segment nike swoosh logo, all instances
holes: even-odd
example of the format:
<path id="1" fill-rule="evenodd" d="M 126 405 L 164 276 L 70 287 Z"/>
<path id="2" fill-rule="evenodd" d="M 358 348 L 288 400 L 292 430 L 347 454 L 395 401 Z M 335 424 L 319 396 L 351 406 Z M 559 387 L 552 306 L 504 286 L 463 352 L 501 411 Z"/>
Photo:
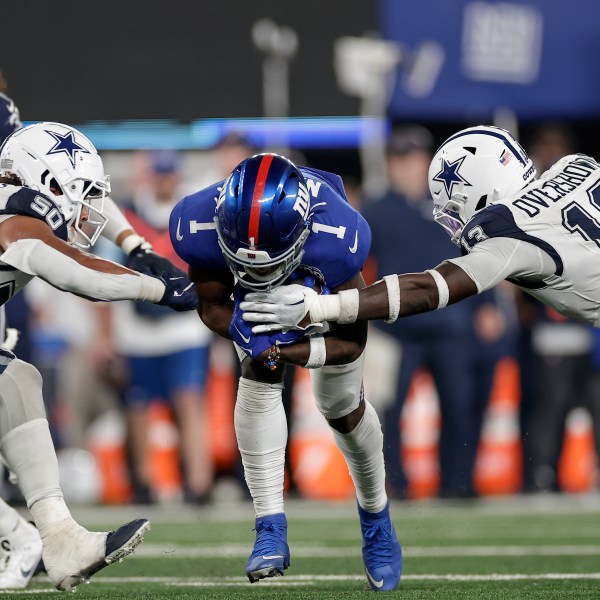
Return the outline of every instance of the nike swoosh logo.
<path id="1" fill-rule="evenodd" d="M 250 336 L 246 337 L 245 337 L 239 329 L 235 323 L 234 326 L 236 330 L 244 341 L 244 342 L 249 343 L 250 341 Z M 267 558 L 265 557 L 263 556 L 263 558 Z"/>
<path id="2" fill-rule="evenodd" d="M 183 235 L 180 234 L 180 232 L 181 216 L 178 221 L 178 223 L 176 233 L 176 237 L 177 241 L 179 241 L 183 240 Z"/>
<path id="3" fill-rule="evenodd" d="M 194 283 L 190 283 L 189 285 L 180 292 L 176 291 L 173 292 L 173 296 L 176 297 L 180 297 L 194 285 Z"/>
<path id="4" fill-rule="evenodd" d="M 350 246 L 349 249 L 351 253 L 355 253 L 357 252 L 358 244 L 358 231 L 356 231 L 355 236 L 355 238 L 353 246 Z"/>
<path id="5" fill-rule="evenodd" d="M 265 560 L 280 559 L 280 558 L 282 559 L 285 558 L 281 555 L 274 555 L 266 556 L 268 555 L 264 555 L 261 557 Z"/>
<path id="6" fill-rule="evenodd" d="M 382 577 L 380 581 L 375 580 L 371 575 L 368 570 L 369 569 L 365 569 L 365 570 L 367 577 L 372 585 L 377 588 L 381 588 L 383 586 L 384 580 Z"/>

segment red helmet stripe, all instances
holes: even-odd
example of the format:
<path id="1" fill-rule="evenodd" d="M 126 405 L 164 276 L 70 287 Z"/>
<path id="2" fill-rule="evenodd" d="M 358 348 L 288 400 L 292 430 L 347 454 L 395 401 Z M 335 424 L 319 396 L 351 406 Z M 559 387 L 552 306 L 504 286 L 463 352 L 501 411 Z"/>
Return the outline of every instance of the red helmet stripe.
<path id="1" fill-rule="evenodd" d="M 250 212 L 248 231 L 248 242 L 251 246 L 253 237 L 254 246 L 258 244 L 258 238 L 261 207 L 260 202 L 263 198 L 265 186 L 269 169 L 274 156 L 268 154 L 263 157 L 259 166 L 258 172 L 253 193 L 252 202 Z"/>

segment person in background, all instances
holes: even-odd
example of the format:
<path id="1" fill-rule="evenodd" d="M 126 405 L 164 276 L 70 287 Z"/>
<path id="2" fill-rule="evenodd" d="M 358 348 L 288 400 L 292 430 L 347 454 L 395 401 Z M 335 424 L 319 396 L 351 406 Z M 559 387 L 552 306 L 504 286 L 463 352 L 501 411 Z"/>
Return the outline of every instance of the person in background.
<path id="1" fill-rule="evenodd" d="M 439 456 L 441 475 L 439 495 L 445 497 L 467 497 L 473 495 L 472 475 L 483 413 L 489 395 L 496 359 L 494 354 L 484 354 L 482 346 L 487 346 L 501 336 L 504 320 L 489 294 L 485 298 L 469 301 L 443 312 L 424 314 L 409 320 L 400 320 L 390 325 L 375 323 L 383 332 L 392 336 L 401 347 L 401 361 L 395 386 L 395 401 L 382 414 L 388 482 L 395 497 L 402 498 L 406 495 L 407 481 L 400 459 L 400 418 L 413 376 L 418 369 L 427 369 L 433 377 L 439 398 L 441 417 Z M 380 277 L 398 270 L 402 272 L 418 272 L 456 252 L 446 235 L 434 222 L 427 178 L 427 174 L 433 151 L 433 137 L 428 130 L 416 123 L 395 128 L 390 138 L 386 154 L 389 189 L 383 197 L 365 200 L 363 211 L 373 233 L 372 252 Z M 477 372 L 489 374 L 490 380 L 475 376 L 476 360 L 483 363 Z"/>
<path id="2" fill-rule="evenodd" d="M 141 302 L 128 302 L 112 306 L 112 339 L 116 353 L 125 357 L 128 379 L 124 394 L 128 446 L 135 503 L 149 503 L 154 500 L 148 458 L 149 404 L 154 401 L 166 402 L 172 409 L 179 435 L 184 501 L 191 504 L 203 504 L 209 501 L 213 478 L 213 470 L 204 394 L 208 372 L 211 334 L 194 312 L 178 313 Z M 137 186 L 131 198 L 123 203 L 124 212 L 129 221 L 157 251 L 183 270 L 187 268 L 174 252 L 169 238 L 168 225 L 171 210 L 179 199 L 182 183 L 182 156 L 174 151 L 155 151 L 148 156 L 150 169 L 145 184 Z"/>

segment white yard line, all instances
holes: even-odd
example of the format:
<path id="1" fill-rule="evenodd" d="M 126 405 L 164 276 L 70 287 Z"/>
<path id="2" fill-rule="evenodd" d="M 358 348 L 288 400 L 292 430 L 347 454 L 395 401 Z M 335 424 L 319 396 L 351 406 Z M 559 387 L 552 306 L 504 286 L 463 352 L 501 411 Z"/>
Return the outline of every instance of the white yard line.
<path id="1" fill-rule="evenodd" d="M 600 580 L 600 572 L 594 573 L 546 573 L 536 574 L 514 573 L 500 574 L 496 573 L 488 574 L 407 574 L 402 577 L 402 581 L 488 582 L 513 581 L 568 580 Z M 96 587 L 103 584 L 154 584 L 177 587 L 247 587 L 251 585 L 245 577 L 230 577 L 214 578 L 192 577 L 187 578 L 175 577 L 101 577 L 93 579 L 92 585 Z M 350 574 L 352 575 L 289 575 L 261 581 L 261 586 L 270 585 L 293 587 L 311 585 L 321 582 L 330 582 L 367 581 L 363 575 Z M 54 588 L 48 587 L 41 589 L 9 590 L 2 590 L 2 595 L 25 595 L 57 592 Z"/>
<path id="2" fill-rule="evenodd" d="M 484 557 L 513 556 L 571 556 L 582 555 L 593 556 L 600 555 L 600 545 L 571 545 L 541 546 L 531 545 L 527 546 L 507 545 L 483 546 L 446 546 L 403 546 L 403 553 L 405 557 L 473 557 L 480 556 Z M 235 558 L 246 557 L 250 550 L 250 546 L 246 544 L 232 544 L 213 546 L 197 546 L 166 544 L 156 544 L 146 543 L 137 549 L 133 557 L 148 558 L 183 558 L 192 559 L 197 558 L 230 557 Z M 359 543 L 351 547 L 325 547 L 317 545 L 293 545 L 291 548 L 293 557 L 313 558 L 318 557 L 328 558 L 337 557 L 361 557 L 361 548 Z"/>

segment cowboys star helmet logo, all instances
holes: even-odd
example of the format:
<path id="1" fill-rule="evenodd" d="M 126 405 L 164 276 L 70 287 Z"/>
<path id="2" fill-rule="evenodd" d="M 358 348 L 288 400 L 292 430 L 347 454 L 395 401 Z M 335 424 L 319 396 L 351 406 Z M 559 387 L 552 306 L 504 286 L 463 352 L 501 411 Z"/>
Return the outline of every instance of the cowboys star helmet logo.
<path id="1" fill-rule="evenodd" d="M 73 131 L 68 131 L 63 135 L 57 132 L 49 130 L 44 130 L 53 137 L 56 143 L 47 153 L 47 155 L 58 154 L 63 153 L 67 155 L 75 169 L 76 152 L 80 152 L 90 154 L 89 151 L 75 141 Z"/>
<path id="2" fill-rule="evenodd" d="M 468 186 L 472 185 L 458 173 L 459 169 L 466 157 L 464 156 L 452 162 L 448 162 L 445 157 L 442 157 L 442 166 L 440 172 L 433 177 L 432 180 L 440 182 L 444 184 L 446 192 L 450 199 L 452 196 L 452 191 L 455 184 L 463 183 Z"/>

